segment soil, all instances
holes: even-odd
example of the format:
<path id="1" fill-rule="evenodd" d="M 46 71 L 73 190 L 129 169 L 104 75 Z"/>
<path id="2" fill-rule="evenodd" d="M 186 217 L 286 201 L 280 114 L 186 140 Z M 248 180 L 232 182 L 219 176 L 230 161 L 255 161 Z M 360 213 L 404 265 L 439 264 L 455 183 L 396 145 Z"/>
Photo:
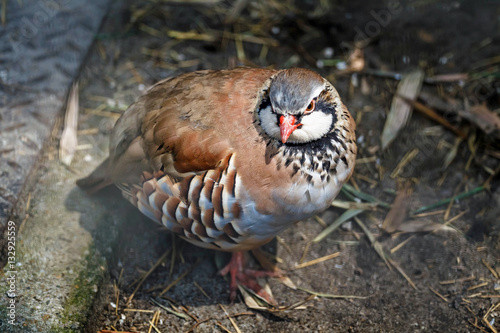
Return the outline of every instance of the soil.
<path id="1" fill-rule="evenodd" d="M 104 330 L 149 332 L 155 311 L 160 311 L 155 327 L 162 332 L 211 332 L 238 331 L 227 317 L 226 310 L 242 332 L 495 332 L 500 330 L 499 292 L 500 256 L 500 203 L 498 142 L 458 116 L 451 115 L 451 123 L 469 129 L 468 140 L 458 144 L 456 156 L 448 167 L 443 167 L 445 159 L 456 142 L 455 134 L 414 111 L 406 128 L 386 150 L 380 149 L 380 137 L 398 81 L 378 75 L 344 72 L 333 66 L 327 66 L 329 57 L 341 61 L 352 55 L 353 45 L 362 42 L 366 69 L 402 73 L 418 67 L 429 76 L 452 73 L 479 74 L 478 62 L 500 54 L 500 5 L 493 1 L 426 1 L 384 2 L 375 8 L 366 1 L 247 2 L 234 24 L 223 24 L 231 5 L 217 1 L 191 5 L 157 2 L 117 1 L 113 6 L 82 71 L 80 81 L 80 130 L 99 129 L 79 136 L 80 145 L 90 144 L 92 149 L 79 151 L 77 158 L 82 165 L 96 165 L 105 158 L 110 130 L 119 114 L 149 86 L 160 79 L 199 69 L 232 67 L 242 65 L 313 68 L 334 84 L 357 122 L 359 155 L 353 181 L 362 191 L 391 204 L 403 181 L 411 182 L 413 190 L 409 203 L 410 211 L 486 184 L 488 188 L 473 195 L 432 210 L 441 212 L 417 218 L 427 222 L 443 223 L 457 216 L 447 231 L 387 234 L 380 228 L 388 211 L 382 208 L 359 215 L 385 253 L 406 241 L 400 249 L 388 255 L 392 264 L 386 265 L 355 220 L 351 220 L 320 242 L 309 246 L 304 262 L 340 251 L 339 257 L 302 269 L 291 270 L 301 260 L 308 243 L 325 228 L 314 219 L 294 224 L 265 249 L 280 258 L 280 266 L 297 286 L 325 294 L 359 296 L 363 298 L 339 298 L 319 297 L 306 303 L 306 308 L 272 312 L 249 309 L 240 297 L 230 305 L 227 280 L 217 274 L 216 253 L 176 240 L 164 229 L 145 218 L 123 199 L 118 190 L 109 188 L 92 198 L 92 207 L 70 207 L 83 213 L 80 222 L 93 235 L 98 251 L 106 257 L 111 278 L 107 290 L 107 300 L 100 310 L 98 327 Z M 499 109 L 498 76 L 497 66 L 496 76 L 491 72 L 460 83 L 424 84 L 423 91 L 476 104 L 485 103 L 492 110 Z M 243 41 L 244 60 L 233 39 L 195 40 L 169 38 L 165 30 L 206 32 L 209 36 L 216 31 L 236 32 L 249 26 L 239 22 L 253 22 L 255 34 L 268 35 L 279 43 L 264 50 L 261 44 Z M 310 294 L 304 291 L 290 289 L 273 278 L 267 281 L 280 306 L 292 305 L 305 300 Z M 171 263 L 171 255 L 147 278 L 128 304 L 136 285 L 130 285 L 147 272 L 175 242 L 175 264 Z M 417 147 L 420 154 L 394 179 L 390 175 L 406 154 Z M 345 210 L 332 207 L 320 217 L 330 225 Z M 162 297 L 159 292 L 185 272 L 193 269 Z M 91 213 L 97 207 L 109 207 L 109 216 L 96 218 Z M 182 318 L 164 310 L 151 300 L 189 316 Z M 316 68 L 318 58 L 323 60 L 323 68 Z M 413 223 L 414 219 L 406 218 L 403 223 Z M 349 200 L 342 193 L 338 199 Z"/>

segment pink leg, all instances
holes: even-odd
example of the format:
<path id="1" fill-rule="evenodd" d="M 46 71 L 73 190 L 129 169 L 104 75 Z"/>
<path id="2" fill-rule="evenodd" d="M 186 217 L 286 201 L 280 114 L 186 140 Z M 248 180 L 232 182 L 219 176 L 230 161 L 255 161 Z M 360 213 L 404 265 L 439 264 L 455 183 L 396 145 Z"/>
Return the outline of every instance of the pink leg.
<path id="1" fill-rule="evenodd" d="M 236 297 L 236 293 L 238 284 L 243 285 L 256 292 L 260 296 L 267 300 L 269 303 L 274 304 L 275 302 L 269 294 L 257 283 L 256 278 L 263 277 L 277 277 L 282 276 L 281 272 L 276 272 L 245 269 L 245 263 L 244 252 L 239 251 L 233 253 L 232 257 L 229 263 L 218 272 L 223 276 L 230 274 L 230 299 L 232 303 Z"/>
<path id="2" fill-rule="evenodd" d="M 236 297 L 237 283 L 237 277 L 239 272 L 243 271 L 243 259 L 244 253 L 239 251 L 237 252 L 233 252 L 230 262 L 223 268 L 218 273 L 223 276 L 230 274 L 230 299 L 232 303 Z"/>

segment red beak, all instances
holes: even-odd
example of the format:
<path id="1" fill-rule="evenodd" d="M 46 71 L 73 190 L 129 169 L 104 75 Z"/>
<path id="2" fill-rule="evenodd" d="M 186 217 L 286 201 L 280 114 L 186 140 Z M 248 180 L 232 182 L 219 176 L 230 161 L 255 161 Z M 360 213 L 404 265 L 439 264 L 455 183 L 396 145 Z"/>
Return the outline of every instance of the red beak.
<path id="1" fill-rule="evenodd" d="M 280 118 L 280 132 L 282 140 L 283 143 L 287 143 L 286 142 L 293 131 L 298 127 L 302 125 L 303 124 L 295 124 L 296 120 L 295 116 L 291 115 L 282 116 Z"/>

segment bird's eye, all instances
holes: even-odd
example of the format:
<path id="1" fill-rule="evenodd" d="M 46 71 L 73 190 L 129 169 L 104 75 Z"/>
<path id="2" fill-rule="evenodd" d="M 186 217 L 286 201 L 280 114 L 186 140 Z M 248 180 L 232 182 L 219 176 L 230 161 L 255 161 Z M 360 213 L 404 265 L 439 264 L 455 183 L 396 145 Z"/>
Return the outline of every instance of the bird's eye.
<path id="1" fill-rule="evenodd" d="M 307 107 L 304 113 L 307 114 L 312 112 L 313 110 L 314 112 L 315 107 L 315 103 L 316 103 L 314 99 L 313 99 Z"/>

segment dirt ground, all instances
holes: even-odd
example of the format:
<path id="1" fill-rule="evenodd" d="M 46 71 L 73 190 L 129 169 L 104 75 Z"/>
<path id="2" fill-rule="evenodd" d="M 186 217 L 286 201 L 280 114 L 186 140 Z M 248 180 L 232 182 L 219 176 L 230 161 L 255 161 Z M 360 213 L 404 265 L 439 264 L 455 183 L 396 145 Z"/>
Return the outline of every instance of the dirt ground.
<path id="1" fill-rule="evenodd" d="M 393 74 L 421 68 L 429 78 L 440 74 L 468 73 L 467 79 L 445 83 L 424 83 L 422 91 L 432 95 L 477 105 L 483 103 L 498 116 L 499 104 L 500 5 L 494 1 L 392 1 L 369 7 L 369 1 L 236 1 L 234 7 L 225 1 L 204 1 L 189 5 L 165 1 L 116 1 L 98 36 L 97 41 L 81 73 L 80 96 L 79 144 L 84 145 L 76 157 L 81 165 L 96 165 L 106 156 L 108 137 L 116 118 L 149 86 L 160 79 L 192 70 L 240 66 L 311 67 L 334 83 L 357 122 L 358 160 L 351 185 L 390 205 L 403 182 L 409 183 L 413 191 L 408 203 L 410 211 L 486 186 L 477 193 L 427 211 L 415 218 L 405 217 L 403 225 L 415 226 L 416 222 L 448 224 L 448 230 L 386 233 L 381 227 L 389 210 L 380 205 L 357 216 L 368 229 L 366 233 L 353 218 L 318 243 L 309 244 L 325 227 L 314 219 L 295 223 L 266 249 L 280 259 L 278 264 L 298 287 L 324 294 L 306 302 L 303 309 L 260 311 L 249 309 L 240 297 L 233 305 L 229 303 L 228 282 L 217 274 L 216 253 L 200 249 L 178 240 L 140 214 L 122 198 L 118 190 L 108 189 L 93 198 L 91 206 L 71 205 L 70 209 L 82 211 L 81 224 L 92 233 L 99 252 L 107 257 L 110 278 L 97 326 L 103 330 L 134 332 L 380 332 L 496 332 L 500 330 L 500 192 L 498 179 L 500 148 L 497 133 L 487 134 L 455 112 L 446 118 L 468 135 L 465 140 L 458 140 L 456 134 L 414 111 L 406 128 L 386 150 L 381 149 L 380 138 L 398 83 Z M 306 300 L 311 294 L 305 291 L 290 289 L 272 278 L 268 282 L 279 305 L 288 306 Z M 146 273 L 175 244 L 175 256 L 169 255 L 145 280 L 137 291 L 134 282 Z M 340 251 L 338 257 L 301 269 L 292 269 L 297 263 L 322 257 Z M 356 49 L 363 51 L 364 66 L 360 72 L 347 60 Z M 320 217 L 330 225 L 345 210 L 332 207 Z M 392 174 L 407 154 L 417 148 L 419 153 L 397 173 Z M 98 207 L 109 206 L 109 216 L 96 216 L 92 212 Z M 160 292 L 180 276 L 180 281 L 160 297 Z M 384 263 L 376 248 L 387 254 L 388 263 Z M 447 167 L 444 162 L 450 156 L 454 157 Z M 342 193 L 338 200 L 351 200 Z M 366 236 L 372 233 L 375 243 Z"/>

